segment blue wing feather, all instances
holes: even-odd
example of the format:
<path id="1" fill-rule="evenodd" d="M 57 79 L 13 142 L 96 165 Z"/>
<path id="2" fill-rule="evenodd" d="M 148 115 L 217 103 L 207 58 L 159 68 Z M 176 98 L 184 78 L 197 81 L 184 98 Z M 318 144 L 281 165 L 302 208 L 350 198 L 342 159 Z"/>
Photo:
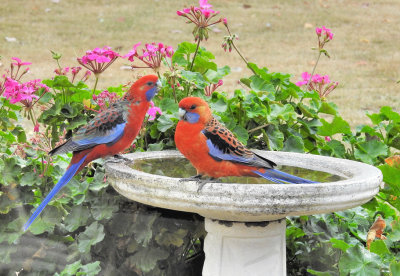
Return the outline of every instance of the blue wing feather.
<path id="1" fill-rule="evenodd" d="M 126 123 L 122 123 L 117 125 L 104 136 L 102 136 L 84 137 L 78 140 L 73 139 L 73 142 L 80 146 L 86 146 L 90 145 L 91 146 L 101 144 L 105 144 L 114 143 L 116 142 L 123 136 Z"/>
<path id="2" fill-rule="evenodd" d="M 51 200 L 72 178 L 75 174 L 86 158 L 86 154 L 79 162 L 74 164 L 70 166 L 64 174 L 43 201 L 37 208 L 23 227 L 23 229 L 25 232 Z"/>

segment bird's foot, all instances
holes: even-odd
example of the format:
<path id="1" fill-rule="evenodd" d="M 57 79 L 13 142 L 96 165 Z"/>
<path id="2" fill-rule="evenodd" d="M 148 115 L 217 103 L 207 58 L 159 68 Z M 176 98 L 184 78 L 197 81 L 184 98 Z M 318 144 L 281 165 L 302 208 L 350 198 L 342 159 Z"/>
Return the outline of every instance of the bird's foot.
<path id="1" fill-rule="evenodd" d="M 114 155 L 106 160 L 106 162 L 117 163 L 125 162 L 130 163 L 132 162 L 132 160 L 121 155 L 115 154 L 117 155 Z"/>
<path id="2" fill-rule="evenodd" d="M 219 179 L 215 178 L 207 178 L 203 179 L 201 174 L 197 174 L 199 175 L 192 176 L 188 178 L 183 178 L 178 181 L 195 181 L 198 185 L 197 193 L 199 193 L 201 191 L 205 184 L 212 182 L 221 182 Z"/>
<path id="3" fill-rule="evenodd" d="M 202 175 L 200 174 L 186 178 L 182 178 L 178 181 L 182 182 L 189 181 L 194 181 L 198 182 L 201 181 Z"/>

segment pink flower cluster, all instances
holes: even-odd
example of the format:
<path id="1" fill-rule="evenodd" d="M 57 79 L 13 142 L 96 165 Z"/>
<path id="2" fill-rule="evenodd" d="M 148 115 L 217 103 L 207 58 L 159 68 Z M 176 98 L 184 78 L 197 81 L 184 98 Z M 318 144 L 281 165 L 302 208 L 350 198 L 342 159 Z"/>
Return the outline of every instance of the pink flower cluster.
<path id="1" fill-rule="evenodd" d="M 208 0 L 199 0 L 199 6 L 201 7 L 196 7 L 186 8 L 181 11 L 177 11 L 177 15 L 186 17 L 186 14 L 190 14 L 192 13 L 196 16 L 195 12 L 196 13 L 201 13 L 205 18 L 209 18 L 211 15 L 215 15 L 219 13 L 219 11 L 214 11 L 214 10 L 210 8 L 213 6 L 208 3 Z"/>
<path id="2" fill-rule="evenodd" d="M 333 39 L 333 34 L 330 29 L 325 27 L 326 26 L 322 26 L 321 28 L 316 27 L 316 33 L 318 37 L 323 36 L 325 40 L 326 39 L 331 40 Z"/>
<path id="3" fill-rule="evenodd" d="M 49 88 L 46 85 L 42 84 L 40 79 L 29 81 L 24 83 L 20 83 L 12 78 L 6 78 L 4 85 L 4 91 L 3 96 L 11 101 L 9 102 L 13 104 L 20 102 L 27 107 L 31 107 L 33 99 L 37 99 L 40 97 L 35 94 L 40 88 L 44 88 L 44 93 L 48 92 Z"/>
<path id="4" fill-rule="evenodd" d="M 222 18 L 214 22 L 210 23 L 210 19 L 216 16 L 220 12 L 211 9 L 212 5 L 208 4 L 208 0 L 199 0 L 199 6 L 201 7 L 196 7 L 192 6 L 192 7 L 177 11 L 177 15 L 180 16 L 185 17 L 189 19 L 188 23 L 193 22 L 196 26 L 193 32 L 196 41 L 199 40 L 208 39 L 208 31 L 206 28 L 222 21 Z"/>
<path id="5" fill-rule="evenodd" d="M 160 108 L 155 106 L 153 101 L 150 101 L 151 107 L 148 109 L 147 114 L 149 115 L 149 119 L 147 120 L 152 121 L 156 118 L 157 113 L 161 115 L 162 115 L 162 112 Z"/>
<path id="6" fill-rule="evenodd" d="M 321 50 L 323 49 L 325 44 L 333 39 L 333 34 L 330 29 L 329 29 L 324 26 L 320 27 L 322 28 L 316 28 L 316 32 L 318 39 L 318 44 L 319 50 Z"/>
<path id="7" fill-rule="evenodd" d="M 173 48 L 162 43 L 155 43 L 145 44 L 145 47 L 141 49 L 142 53 L 141 56 L 137 48 L 142 44 L 139 42 L 133 46 L 133 49 L 127 54 L 122 57 L 127 59 L 133 63 L 135 57 L 142 61 L 146 65 L 145 68 L 151 68 L 156 71 L 161 67 L 161 63 L 163 59 L 167 58 L 171 58 L 174 53 Z M 143 66 L 138 66 L 132 65 L 132 68 L 143 68 Z M 168 64 L 170 67 L 169 63 Z"/>
<path id="8" fill-rule="evenodd" d="M 205 95 L 207 96 L 211 96 L 214 91 L 219 87 L 224 84 L 223 83 L 222 79 L 221 81 L 220 79 L 217 84 L 212 84 L 206 87 L 205 88 Z"/>
<path id="9" fill-rule="evenodd" d="M 308 72 L 304 72 L 302 74 L 301 73 L 302 81 L 297 82 L 296 85 L 300 87 L 306 85 L 308 90 L 314 90 L 320 95 L 321 99 L 324 99 L 329 94 L 338 86 L 338 82 L 332 82 L 329 77 L 328 75 L 323 76 L 318 74 L 316 74 L 312 76 Z"/>
<path id="10" fill-rule="evenodd" d="M 90 51 L 90 50 L 85 53 L 87 54 L 81 57 L 82 58 L 77 58 L 79 64 L 80 64 L 95 74 L 99 74 L 102 72 L 116 60 L 120 55 L 112 50 L 110 46 L 105 46 L 102 48 L 96 48 Z"/>
<path id="11" fill-rule="evenodd" d="M 98 95 L 93 94 L 92 98 L 100 108 L 100 112 L 105 109 L 107 108 L 106 102 L 107 103 L 112 104 L 118 100 L 118 98 L 117 94 L 113 92 L 111 94 L 108 90 L 104 90 Z"/>
<path id="12" fill-rule="evenodd" d="M 72 67 L 58 68 L 54 70 L 55 74 L 58 75 L 67 75 L 71 70 L 72 77 L 71 82 L 73 83 L 75 79 L 78 74 L 82 69 L 82 67 L 78 66 L 76 67 Z M 84 75 L 81 79 L 81 81 L 85 81 L 90 77 L 91 73 L 91 71 L 87 70 Z"/>

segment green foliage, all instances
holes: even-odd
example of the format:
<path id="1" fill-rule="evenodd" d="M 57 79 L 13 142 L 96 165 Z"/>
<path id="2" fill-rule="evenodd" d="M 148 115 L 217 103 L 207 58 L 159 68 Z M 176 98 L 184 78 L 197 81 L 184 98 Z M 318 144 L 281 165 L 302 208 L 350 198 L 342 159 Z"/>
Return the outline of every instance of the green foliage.
<path id="1" fill-rule="evenodd" d="M 372 123 L 352 129 L 347 121 L 341 117 L 337 105 L 323 99 L 314 91 L 304 91 L 291 82 L 290 75 L 270 71 L 253 63 L 246 64 L 253 74 L 239 79 L 244 88 L 228 93 L 219 88 L 208 97 L 203 90 L 209 88 L 231 72 L 229 67 L 217 65 L 213 53 L 190 42 L 182 42 L 172 57 L 172 69 L 159 76 L 163 86 L 154 102 L 164 113 L 153 121 L 146 121 L 135 144 L 138 151 L 174 149 L 174 132 L 178 119 L 178 102 L 186 96 L 200 96 L 209 103 L 216 117 L 236 134 L 239 140 L 251 148 L 317 154 L 360 161 L 379 167 L 383 174 L 385 185 L 373 200 L 361 207 L 330 214 L 287 218 L 287 266 L 289 275 L 398 275 L 400 270 L 400 252 L 397 244 L 400 239 L 400 166 L 384 164 L 384 160 L 400 149 L 400 115 L 389 106 L 382 107 L 378 113 L 368 115 Z M 31 111 L 0 97 L 0 208 L 0 274 L 5 275 L 21 271 L 21 275 L 147 275 L 192 275 L 188 267 L 191 260 L 203 260 L 202 245 L 205 234 L 202 218 L 196 215 L 153 208 L 124 199 L 106 183 L 102 161 L 95 161 L 78 176 L 73 179 L 49 205 L 32 225 L 28 233 L 20 231 L 33 208 L 37 206 L 64 172 L 71 156 L 63 155 L 50 158 L 46 152 L 58 142 L 62 133 L 67 132 L 66 138 L 94 117 L 98 108 L 91 99 L 101 91 L 93 91 L 82 81 L 74 83 L 61 74 L 43 82 L 52 90 L 37 101 L 44 109 L 38 114 L 38 121 L 45 125 L 40 141 L 30 141 L 28 132 L 21 126 L 22 118 L 32 116 Z M 387 221 L 385 232 L 387 240 L 373 240 L 368 251 L 366 244 L 367 234 L 378 213 Z M 121 86 L 107 88 L 120 96 L 125 92 Z M 58 62 L 62 55 L 52 53 Z"/>

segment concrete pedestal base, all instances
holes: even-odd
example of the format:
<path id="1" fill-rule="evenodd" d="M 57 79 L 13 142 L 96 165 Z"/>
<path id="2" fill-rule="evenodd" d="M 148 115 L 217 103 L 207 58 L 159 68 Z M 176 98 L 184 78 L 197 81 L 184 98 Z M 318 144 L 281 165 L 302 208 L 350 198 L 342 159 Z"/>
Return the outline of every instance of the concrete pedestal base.
<path id="1" fill-rule="evenodd" d="M 274 221 L 258 223 L 228 222 L 209 219 L 205 218 L 205 229 L 207 233 L 205 240 L 204 249 L 206 258 L 203 269 L 203 276 L 257 276 L 265 275 L 286 276 L 286 223 L 285 219 Z"/>

